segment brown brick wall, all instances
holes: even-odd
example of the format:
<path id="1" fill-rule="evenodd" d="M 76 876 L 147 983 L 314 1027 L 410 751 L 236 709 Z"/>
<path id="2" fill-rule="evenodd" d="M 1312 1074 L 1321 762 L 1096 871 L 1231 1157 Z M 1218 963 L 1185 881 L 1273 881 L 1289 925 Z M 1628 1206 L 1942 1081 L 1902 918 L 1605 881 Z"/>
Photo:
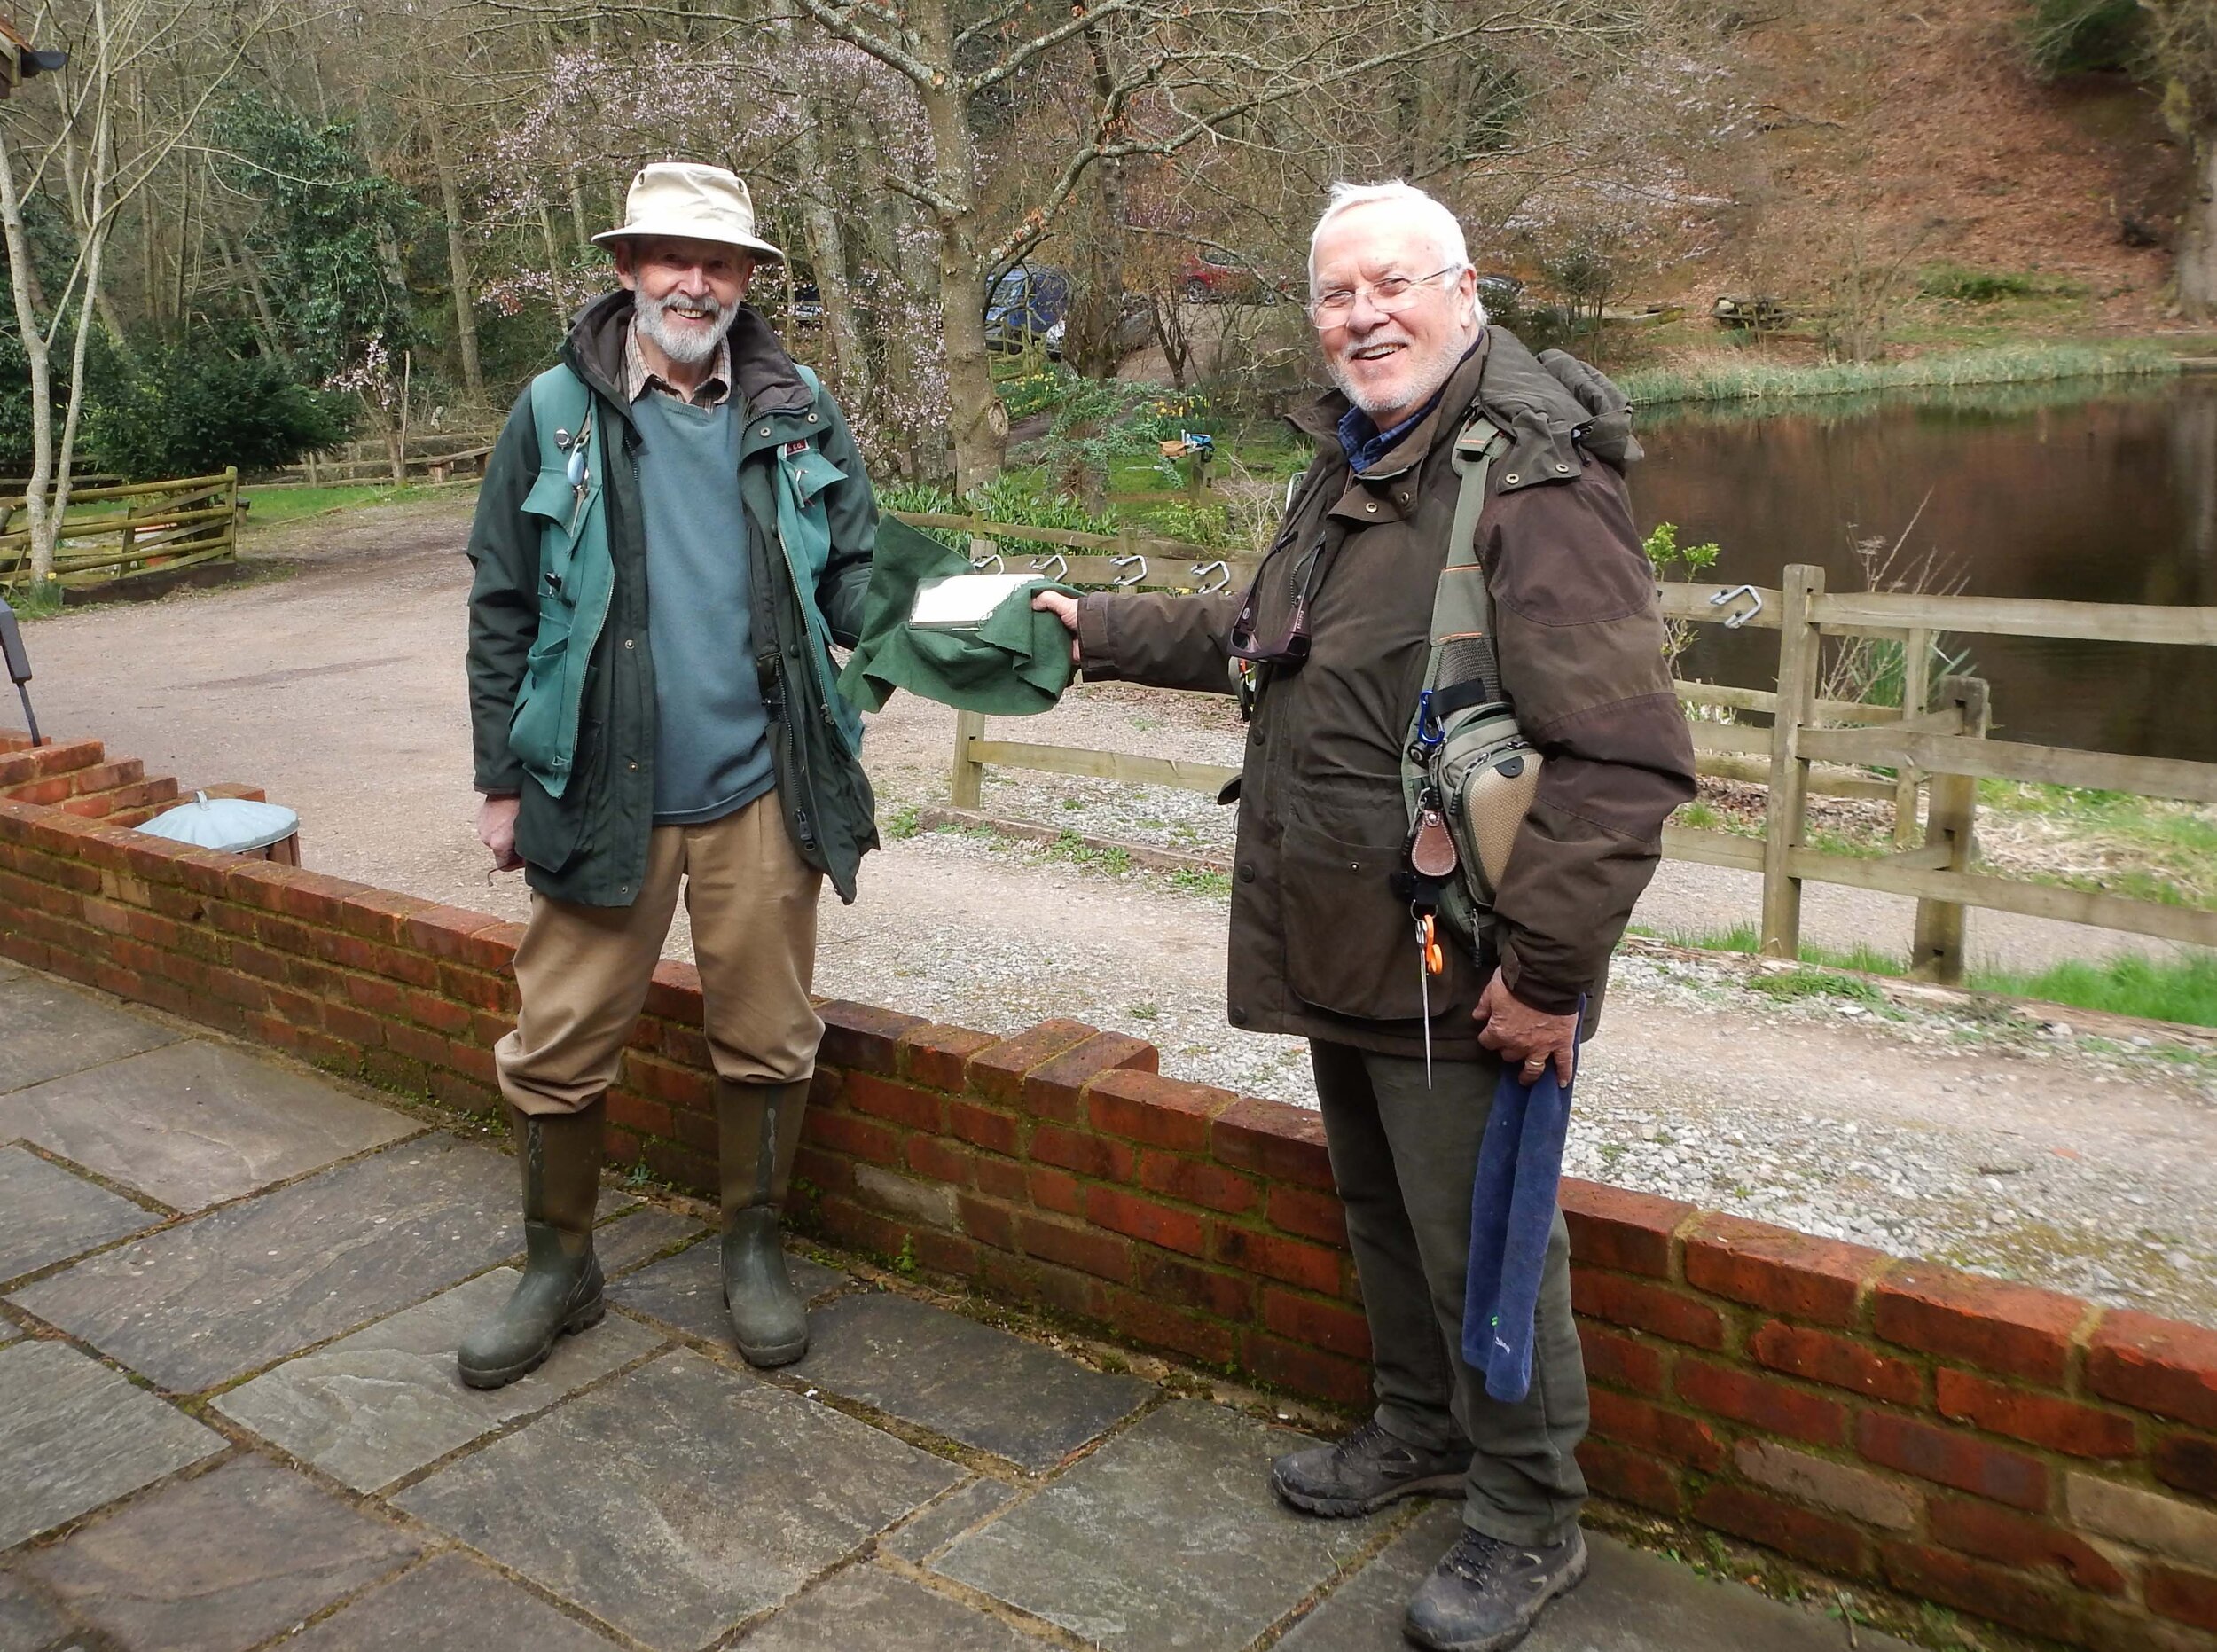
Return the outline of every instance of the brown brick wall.
<path id="1" fill-rule="evenodd" d="M 1595 1413 L 1583 1461 L 1597 1491 L 1780 1549 L 1812 1564 L 2086 1648 L 2217 1648 L 2217 1331 L 2087 1303 L 1576 1180 L 1563 1186 Z M 1111 1329 L 1138 1343 L 1350 1405 L 1367 1395 L 1367 1336 L 1316 1116 L 1286 1105 L 1160 1077 L 1154 1047 L 1064 1019 L 1006 1039 L 863 1005 L 833 1001 L 799 1172 L 828 1234 Z M 496 1105 L 490 1047 L 511 1022 L 516 925 L 291 867 L 176 848 L 63 807 L 0 800 L 0 954 L 388 1086 L 475 1109 Z M 702 1193 L 716 1185 L 698 979 L 689 966 L 662 965 L 609 1104 L 609 1151 Z"/>

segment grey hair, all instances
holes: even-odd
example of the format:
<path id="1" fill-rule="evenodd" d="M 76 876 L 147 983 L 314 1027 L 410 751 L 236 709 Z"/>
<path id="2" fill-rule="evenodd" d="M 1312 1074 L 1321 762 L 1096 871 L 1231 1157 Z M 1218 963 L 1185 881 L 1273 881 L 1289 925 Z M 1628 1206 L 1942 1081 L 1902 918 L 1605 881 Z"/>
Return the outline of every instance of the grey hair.
<path id="1" fill-rule="evenodd" d="M 1393 203 L 1425 231 L 1441 259 L 1460 268 L 1471 268 L 1464 231 L 1450 208 L 1425 192 L 1398 178 L 1377 184 L 1359 184 L 1342 180 L 1330 185 L 1326 207 L 1312 231 L 1308 263 L 1309 278 L 1313 287 L 1317 245 L 1328 226 L 1346 212 L 1375 204 Z M 1483 328 L 1488 319 L 1482 302 L 1474 293 L 1471 303 L 1471 322 Z"/>

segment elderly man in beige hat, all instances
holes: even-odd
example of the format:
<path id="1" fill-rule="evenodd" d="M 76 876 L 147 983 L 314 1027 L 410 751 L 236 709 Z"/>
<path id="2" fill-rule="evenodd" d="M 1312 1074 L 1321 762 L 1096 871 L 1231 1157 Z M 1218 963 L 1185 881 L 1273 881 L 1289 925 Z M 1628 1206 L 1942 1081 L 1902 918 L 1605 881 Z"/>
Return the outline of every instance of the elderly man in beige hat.
<path id="1" fill-rule="evenodd" d="M 467 660 L 480 834 L 497 866 L 523 865 L 532 894 L 531 921 L 516 959 L 521 1013 L 495 1054 L 521 1160 L 528 1266 L 510 1301 L 460 1348 L 462 1379 L 481 1388 L 513 1382 L 606 1311 L 591 1231 L 608 1123 L 629 1155 L 685 1156 L 692 1142 L 662 1101 L 640 1100 L 609 1121 L 604 1096 L 618 1072 L 683 889 L 704 1001 L 720 1160 L 724 1291 L 739 1349 L 757 1366 L 797 1360 L 807 1349 L 806 1314 L 786 1269 L 779 1221 L 822 1025 L 810 997 L 821 881 L 851 902 L 859 857 L 876 844 L 872 796 L 858 759 L 859 724 L 834 690 L 830 643 L 856 641 L 878 522 L 872 488 L 840 410 L 744 300 L 755 267 L 783 254 L 758 235 L 746 184 L 722 168 L 676 162 L 646 166 L 632 181 L 624 225 L 595 239 L 611 247 L 622 287 L 584 309 L 552 366 L 519 397 L 490 458 L 467 549 L 474 566 Z"/>

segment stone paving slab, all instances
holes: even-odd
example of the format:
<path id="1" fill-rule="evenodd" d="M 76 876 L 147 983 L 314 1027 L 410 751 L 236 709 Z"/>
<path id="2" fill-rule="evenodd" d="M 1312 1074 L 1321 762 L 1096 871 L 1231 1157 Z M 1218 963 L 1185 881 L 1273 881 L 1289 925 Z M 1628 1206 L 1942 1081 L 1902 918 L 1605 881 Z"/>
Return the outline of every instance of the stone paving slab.
<path id="1" fill-rule="evenodd" d="M 528 1648 L 532 1652 L 607 1652 L 615 1643 L 555 1609 L 529 1592 L 462 1554 L 450 1552 L 436 1556 L 401 1578 L 368 1593 L 284 1645 L 287 1652 L 498 1652 Z"/>
<path id="2" fill-rule="evenodd" d="M 0 1318 L 0 1346 L 19 1340 L 24 1334 L 21 1327 L 10 1319 Z"/>
<path id="3" fill-rule="evenodd" d="M 1038 1472 L 1051 1467 L 1142 1405 L 1155 1390 L 1141 1380 L 1099 1373 L 1035 1343 L 898 1294 L 873 1290 L 837 1299 L 811 1315 L 811 1351 L 790 1374 Z"/>
<path id="4" fill-rule="evenodd" d="M 0 1571 L 0 1652 L 43 1652 L 60 1640 L 67 1627 L 67 1622 L 14 1575 Z"/>
<path id="5" fill-rule="evenodd" d="M 743 1618 L 781 1601 L 876 1532 L 955 1483 L 960 1471 L 857 1421 L 681 1349 L 565 1404 L 398 1495 L 397 1505 L 657 1649 L 696 1648 Z"/>
<path id="6" fill-rule="evenodd" d="M 736 1643 L 742 1652 L 822 1652 L 834 1648 L 899 1648 L 899 1652 L 1042 1652 L 1048 1643 L 991 1614 L 938 1594 L 910 1580 L 869 1565 L 846 1569 L 815 1587 Z"/>
<path id="7" fill-rule="evenodd" d="M 914 1563 L 922 1563 L 958 1537 L 1014 1499 L 1015 1490 L 998 1481 L 982 1478 L 958 1489 L 880 1541 L 880 1551 Z"/>
<path id="8" fill-rule="evenodd" d="M 197 1211 L 419 1131 L 422 1126 L 404 1116 L 232 1047 L 192 1039 L 63 1077 L 0 1099 L 0 1139 L 17 1136 L 181 1211 Z"/>
<path id="9" fill-rule="evenodd" d="M 482 1147 L 440 1135 L 412 1140 L 248 1201 L 228 1206 L 76 1264 L 14 1295 L 10 1300 L 73 1333 L 174 1393 L 195 1392 L 236 1378 L 325 1338 L 386 1314 L 505 1258 L 517 1236 L 511 1165 Z"/>
<path id="10" fill-rule="evenodd" d="M 615 1314 L 581 1335 L 560 1337 L 545 1365 L 516 1382 L 491 1391 L 464 1387 L 456 1372 L 456 1351 L 464 1335 L 505 1302 L 520 1274 L 504 1266 L 255 1378 L 215 1400 L 218 1411 L 358 1491 L 372 1491 L 642 1357 L 662 1343 L 661 1335 Z"/>
<path id="11" fill-rule="evenodd" d="M 660 1253 L 681 1242 L 697 1239 L 709 1232 L 705 1223 L 657 1207 L 643 1204 L 630 1214 L 605 1222 L 595 1230 L 594 1243 L 606 1277 L 612 1280 L 656 1258 Z"/>
<path id="12" fill-rule="evenodd" d="M 610 1303 L 703 1340 L 727 1345 L 733 1340 L 730 1322 L 721 1298 L 720 1248 L 710 1237 L 609 1286 Z M 796 1290 L 811 1302 L 851 1280 L 849 1275 L 789 1252 L 787 1260 Z"/>
<path id="13" fill-rule="evenodd" d="M 150 1020 L 121 1011 L 56 983 L 27 974 L 0 982 L 0 1024 L 7 1028 L 7 1037 L 0 1041 L 0 1094 L 177 1041 L 180 1035 Z"/>
<path id="14" fill-rule="evenodd" d="M 1269 1494 L 1266 1477 L 1272 1458 L 1310 1443 L 1305 1436 L 1260 1424 L 1203 1401 L 1178 1401 L 1153 1413 L 999 1519 L 960 1541 L 932 1568 L 1118 1652 L 1229 1652 L 1246 1644 L 1349 1562 L 1375 1535 L 1376 1520 L 1322 1521 L 1288 1511 Z"/>
<path id="15" fill-rule="evenodd" d="M 229 1447 L 223 1437 L 131 1383 L 120 1374 L 62 1343 L 22 1341 L 0 1349 L 0 1550 L 54 1528 Z"/>
<path id="16" fill-rule="evenodd" d="M 256 1457 L 244 1457 L 178 1484 L 82 1528 L 59 1545 L 33 1555 L 26 1565 L 77 1616 L 133 1652 L 239 1652 L 403 1566 L 420 1551 L 420 1540 L 397 1526 L 357 1511 L 304 1477 Z"/>
<path id="17" fill-rule="evenodd" d="M 16 1278 L 155 1225 L 162 1218 L 87 1179 L 45 1161 L 23 1147 L 0 1147 L 0 1210 L 6 1217 L 0 1225 L 0 1280 Z"/>

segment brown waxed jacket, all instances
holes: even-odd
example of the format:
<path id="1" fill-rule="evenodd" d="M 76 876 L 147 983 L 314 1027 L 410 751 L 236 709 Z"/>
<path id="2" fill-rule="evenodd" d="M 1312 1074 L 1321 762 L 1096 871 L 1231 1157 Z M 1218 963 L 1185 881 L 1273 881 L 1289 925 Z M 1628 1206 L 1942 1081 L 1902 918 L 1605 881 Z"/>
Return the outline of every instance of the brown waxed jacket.
<path id="1" fill-rule="evenodd" d="M 1511 333 L 1492 327 L 1423 421 L 1365 474 L 1352 474 L 1335 432 L 1345 399 L 1328 395 L 1293 421 L 1320 445 L 1262 574 L 1256 633 L 1268 646 L 1283 631 L 1303 555 L 1323 535 L 1327 562 L 1311 601 L 1311 654 L 1298 668 L 1265 668 L 1244 754 L 1232 899 L 1227 1001 L 1233 1024 L 1414 1056 L 1423 1050 L 1418 954 L 1410 913 L 1391 888 L 1408 828 L 1399 758 L 1427 663 L 1429 623 L 1459 489 L 1451 450 L 1475 402 L 1510 435 L 1510 450 L 1493 464 L 1479 530 L 1505 685 L 1524 732 L 1546 756 L 1540 787 L 1512 852 L 1489 935 L 1475 958 L 1451 945 L 1446 973 L 1430 983 L 1433 1053 L 1452 1060 L 1479 1053 L 1470 1012 L 1497 961 L 1511 990 L 1534 1007 L 1562 1014 L 1588 995 L 1587 1031 L 1596 1022 L 1610 954 L 1657 863 L 1663 820 L 1694 793 L 1694 751 L 1671 686 L 1655 588 L 1618 472 L 1572 440 L 1592 415 Z M 1079 643 L 1086 677 L 1228 693 L 1228 637 L 1242 592 L 1204 597 L 1092 594 L 1079 603 Z"/>

